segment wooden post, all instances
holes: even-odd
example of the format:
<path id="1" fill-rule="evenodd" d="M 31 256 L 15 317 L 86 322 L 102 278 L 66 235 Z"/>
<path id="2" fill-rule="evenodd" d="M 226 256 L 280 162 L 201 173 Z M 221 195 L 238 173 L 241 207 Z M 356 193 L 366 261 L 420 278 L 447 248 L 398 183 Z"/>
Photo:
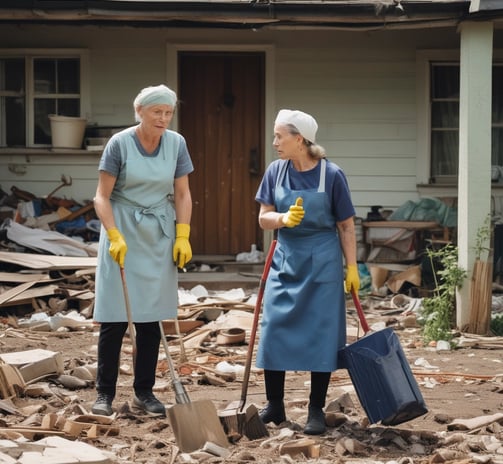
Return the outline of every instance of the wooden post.
<path id="1" fill-rule="evenodd" d="M 492 278 L 493 264 L 492 258 L 487 261 L 483 261 L 479 259 L 475 260 L 471 281 L 470 296 L 470 318 L 467 331 L 474 334 L 483 335 L 488 335 L 489 333 L 491 319 L 492 289 Z"/>

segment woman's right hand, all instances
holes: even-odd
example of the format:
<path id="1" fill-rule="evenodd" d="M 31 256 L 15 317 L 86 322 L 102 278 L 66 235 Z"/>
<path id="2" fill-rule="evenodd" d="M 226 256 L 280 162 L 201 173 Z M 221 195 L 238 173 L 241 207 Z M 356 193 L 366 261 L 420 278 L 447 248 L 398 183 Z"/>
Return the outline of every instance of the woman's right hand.
<path id="1" fill-rule="evenodd" d="M 114 227 L 107 230 L 107 235 L 110 242 L 109 252 L 111 256 L 119 265 L 122 269 L 124 266 L 124 262 L 127 251 L 127 245 L 125 240 L 123 236 L 119 230 L 115 227 Z"/>

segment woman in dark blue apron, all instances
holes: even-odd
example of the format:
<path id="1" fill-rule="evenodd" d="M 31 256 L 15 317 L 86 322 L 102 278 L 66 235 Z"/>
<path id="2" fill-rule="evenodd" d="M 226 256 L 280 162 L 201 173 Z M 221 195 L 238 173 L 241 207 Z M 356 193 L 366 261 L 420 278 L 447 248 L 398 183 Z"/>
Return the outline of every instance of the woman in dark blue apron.
<path id="1" fill-rule="evenodd" d="M 285 371 L 311 371 L 311 381 L 308 420 L 303 432 L 309 434 L 320 434 L 326 432 L 324 408 L 331 372 L 337 369 L 337 352 L 346 344 L 346 326 L 344 285 L 347 291 L 360 288 L 357 268 L 354 218 L 355 213 L 345 175 L 337 165 L 326 160 L 324 149 L 315 143 L 317 124 L 313 117 L 300 111 L 280 110 L 275 122 L 273 144 L 280 157 L 267 168 L 255 199 L 260 203 L 259 223 L 264 230 L 277 230 L 278 240 L 264 294 L 264 306 L 256 365 L 264 369 L 267 405 L 259 414 L 263 422 L 281 424 L 286 418 L 283 400 Z M 343 258 L 347 268 L 345 280 Z"/>

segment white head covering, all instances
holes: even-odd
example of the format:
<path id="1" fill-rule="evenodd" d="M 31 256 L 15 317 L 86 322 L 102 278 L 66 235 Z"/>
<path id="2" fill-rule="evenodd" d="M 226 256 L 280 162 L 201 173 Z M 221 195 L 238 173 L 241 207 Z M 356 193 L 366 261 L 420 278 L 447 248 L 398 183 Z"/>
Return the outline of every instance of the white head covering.
<path id="1" fill-rule="evenodd" d="M 315 143 L 315 138 L 318 127 L 316 120 L 310 115 L 301 111 L 297 110 L 281 109 L 278 114 L 275 121 L 275 124 L 280 125 L 286 125 L 290 124 L 296 127 L 299 132 L 304 138 L 312 143 Z"/>
<path id="2" fill-rule="evenodd" d="M 134 104 L 135 109 L 139 106 L 145 106 L 163 104 L 169 105 L 174 107 L 177 101 L 177 97 L 175 92 L 166 86 L 161 84 L 157 86 L 150 86 L 142 89 L 135 99 Z"/>

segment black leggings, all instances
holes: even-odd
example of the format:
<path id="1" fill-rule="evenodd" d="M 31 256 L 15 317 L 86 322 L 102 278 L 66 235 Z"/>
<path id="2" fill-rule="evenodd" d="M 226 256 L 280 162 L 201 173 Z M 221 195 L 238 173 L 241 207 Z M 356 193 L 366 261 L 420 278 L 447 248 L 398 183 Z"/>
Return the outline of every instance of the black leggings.
<path id="1" fill-rule="evenodd" d="M 98 344 L 98 362 L 96 386 L 97 391 L 114 397 L 116 392 L 116 383 L 118 378 L 122 341 L 128 325 L 125 321 L 115 323 L 101 323 Z M 161 337 L 159 322 L 149 322 L 147 323 L 134 323 L 136 336 L 137 351 L 133 385 L 135 392 L 151 392 L 155 382 L 155 375 L 159 352 L 159 346 Z"/>
<path id="2" fill-rule="evenodd" d="M 311 372 L 311 388 L 309 400 L 309 405 L 322 408 L 325 406 L 326 396 L 331 374 L 330 372 Z M 282 401 L 284 397 L 284 393 L 285 371 L 264 370 L 266 393 L 267 401 Z"/>

